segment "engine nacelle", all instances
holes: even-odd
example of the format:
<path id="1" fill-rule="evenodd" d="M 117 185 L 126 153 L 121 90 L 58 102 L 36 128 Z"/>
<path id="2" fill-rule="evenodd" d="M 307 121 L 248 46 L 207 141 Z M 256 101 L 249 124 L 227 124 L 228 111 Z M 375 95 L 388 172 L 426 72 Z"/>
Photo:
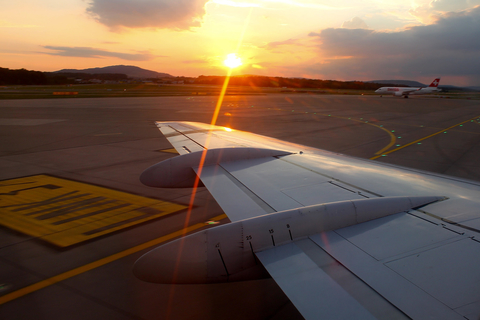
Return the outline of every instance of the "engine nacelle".
<path id="1" fill-rule="evenodd" d="M 269 214 L 216 227 L 199 232 L 163 245 L 147 253 L 137 260 L 134 267 L 134 274 L 140 279 L 148 282 L 163 283 L 180 283 L 184 284 L 226 282 L 257 279 L 265 275 L 263 268 L 257 259 L 255 253 L 319 233 L 346 227 L 382 217 L 420 207 L 446 198 L 430 196 L 432 197 L 388 197 L 336 202 L 305 207 Z"/>

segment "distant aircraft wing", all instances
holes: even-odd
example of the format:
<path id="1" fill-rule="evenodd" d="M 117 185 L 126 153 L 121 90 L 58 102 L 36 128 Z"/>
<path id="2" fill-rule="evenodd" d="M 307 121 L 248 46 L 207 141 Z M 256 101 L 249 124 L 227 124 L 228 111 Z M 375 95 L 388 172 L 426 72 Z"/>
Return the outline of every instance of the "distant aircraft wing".
<path id="1" fill-rule="evenodd" d="M 480 183 L 384 164 L 311 148 L 249 133 L 196 123 L 175 122 L 159 123 L 156 124 L 185 160 L 178 170 L 194 170 L 233 223 L 186 237 L 182 249 L 196 257 L 186 258 L 191 265 L 174 271 L 175 276 L 187 279 L 172 282 L 197 283 L 204 278 L 209 281 L 230 281 L 259 261 L 306 319 L 480 319 Z M 158 276 L 165 260 L 167 244 L 148 253 L 137 262 L 135 274 L 146 281 L 165 282 L 167 271 Z M 200 168 L 198 155 L 207 149 L 206 159 Z M 141 176 L 155 176 L 155 166 Z M 202 262 L 200 270 L 193 275 L 191 267 L 200 265 L 198 261 Z M 328 220 L 317 220 L 315 211 L 324 218 Z"/>

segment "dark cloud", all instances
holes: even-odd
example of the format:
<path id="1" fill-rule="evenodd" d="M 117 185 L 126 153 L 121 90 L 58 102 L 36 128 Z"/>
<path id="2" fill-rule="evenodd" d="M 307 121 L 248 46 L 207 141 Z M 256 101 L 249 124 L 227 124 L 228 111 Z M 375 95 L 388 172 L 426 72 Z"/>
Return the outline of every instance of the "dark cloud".
<path id="1" fill-rule="evenodd" d="M 202 19 L 205 14 L 204 6 L 209 0 L 92 0 L 87 10 L 99 22 L 107 26 L 114 31 L 124 28 L 155 28 L 181 30 L 187 30 L 193 27 L 199 27 Z"/>
<path id="2" fill-rule="evenodd" d="M 46 49 L 52 50 L 55 52 L 43 52 L 41 53 L 52 55 L 71 57 L 101 58 L 104 57 L 113 57 L 131 61 L 147 61 L 157 57 L 148 52 L 140 52 L 132 54 L 131 53 L 113 52 L 95 48 L 87 47 L 71 47 L 49 46 L 42 46 Z"/>
<path id="3" fill-rule="evenodd" d="M 473 9 L 455 13 L 451 12 L 442 16 L 433 24 L 425 26 L 416 26 L 400 32 L 380 32 L 362 29 L 325 29 L 318 33 L 310 33 L 311 38 L 317 43 L 320 54 L 325 60 L 320 64 L 313 66 L 316 72 L 322 74 L 331 74 L 349 78 L 376 77 L 380 74 L 386 77 L 399 76 L 405 77 L 446 75 L 465 76 L 475 81 L 480 82 L 480 21 L 480 6 Z"/>

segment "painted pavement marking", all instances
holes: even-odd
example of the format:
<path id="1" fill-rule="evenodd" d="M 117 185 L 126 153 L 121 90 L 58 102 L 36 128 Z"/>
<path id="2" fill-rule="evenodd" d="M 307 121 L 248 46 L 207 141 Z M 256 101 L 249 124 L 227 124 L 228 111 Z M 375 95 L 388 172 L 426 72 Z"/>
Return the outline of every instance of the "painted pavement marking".
<path id="1" fill-rule="evenodd" d="M 37 175 L 28 177 L 0 181 L 0 224 L 4 226 L 34 237 L 44 240 L 61 247 L 65 247 L 147 221 L 189 208 L 187 206 L 151 198 L 144 197 L 93 185 L 44 175 Z"/>

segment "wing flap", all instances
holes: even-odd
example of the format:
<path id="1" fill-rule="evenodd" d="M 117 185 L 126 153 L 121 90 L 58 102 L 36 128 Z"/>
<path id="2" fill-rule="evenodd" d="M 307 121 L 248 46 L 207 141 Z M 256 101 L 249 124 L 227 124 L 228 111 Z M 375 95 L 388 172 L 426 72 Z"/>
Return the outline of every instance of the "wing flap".
<path id="1" fill-rule="evenodd" d="M 161 129 L 160 130 L 175 149 L 181 155 L 203 150 L 202 146 L 194 142 L 186 136 L 173 128 L 169 126 L 162 126 L 158 128 Z"/>
<path id="2" fill-rule="evenodd" d="M 327 274 L 320 268 L 294 243 L 285 245 L 273 248 L 256 254 L 259 259 L 273 278 L 289 298 L 294 304 L 305 319 L 377 319 Z"/>

